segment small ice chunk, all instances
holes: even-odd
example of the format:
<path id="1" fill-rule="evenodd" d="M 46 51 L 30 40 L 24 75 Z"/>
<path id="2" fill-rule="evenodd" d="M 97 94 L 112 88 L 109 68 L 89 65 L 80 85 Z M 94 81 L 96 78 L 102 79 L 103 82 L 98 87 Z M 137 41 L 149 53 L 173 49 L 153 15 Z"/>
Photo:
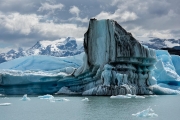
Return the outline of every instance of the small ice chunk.
<path id="1" fill-rule="evenodd" d="M 86 96 L 85 98 L 80 101 L 89 101 L 89 100 Z"/>
<path id="2" fill-rule="evenodd" d="M 135 96 L 135 98 L 146 98 L 143 96 Z"/>
<path id="3" fill-rule="evenodd" d="M 144 118 L 153 117 L 158 117 L 158 115 L 154 113 L 154 112 L 150 106 L 148 109 L 142 111 L 135 114 L 131 114 L 134 116 L 139 117 L 146 117 Z"/>
<path id="4" fill-rule="evenodd" d="M 19 100 L 26 101 L 30 101 L 31 100 L 28 96 L 27 98 L 27 94 L 26 94 Z"/>
<path id="5" fill-rule="evenodd" d="M 62 99 L 54 99 L 54 101 L 69 101 L 71 100 L 64 98 L 60 98 Z"/>
<path id="6" fill-rule="evenodd" d="M 124 95 L 118 95 L 116 96 L 112 96 L 109 98 L 115 98 L 122 99 L 127 98 L 131 98 L 131 97 Z"/>
<path id="7" fill-rule="evenodd" d="M 65 101 L 66 102 L 71 100 L 65 98 L 61 98 L 59 99 L 50 99 L 50 102 L 63 101 Z"/>
<path id="8" fill-rule="evenodd" d="M 11 103 L 0 103 L 0 106 L 7 106 L 11 105 Z"/>
<path id="9" fill-rule="evenodd" d="M 55 98 L 51 95 L 47 94 L 48 95 L 38 96 L 38 98 L 43 99 L 53 99 Z"/>

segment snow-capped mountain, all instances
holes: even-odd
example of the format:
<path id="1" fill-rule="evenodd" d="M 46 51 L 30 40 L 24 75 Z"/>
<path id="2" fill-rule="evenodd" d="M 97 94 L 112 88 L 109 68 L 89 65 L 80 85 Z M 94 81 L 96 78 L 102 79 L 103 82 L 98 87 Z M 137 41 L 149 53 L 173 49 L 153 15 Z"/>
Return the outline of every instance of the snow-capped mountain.
<path id="1" fill-rule="evenodd" d="M 73 56 L 82 53 L 84 51 L 83 48 L 83 43 L 82 41 L 78 41 L 74 38 L 73 37 L 70 37 L 66 38 L 62 38 L 57 40 L 51 41 L 46 40 L 40 41 L 37 42 L 34 46 L 27 50 L 22 50 L 24 49 L 20 48 L 16 51 L 14 50 L 13 49 L 6 53 L 1 53 L 0 56 L 0 63 L 11 60 L 17 58 L 25 56 L 36 55 L 48 55 L 58 57 Z"/>
<path id="2" fill-rule="evenodd" d="M 166 39 L 155 38 L 145 41 L 141 41 L 140 40 L 141 44 L 148 46 L 150 48 L 156 49 L 167 48 L 171 48 L 177 46 L 179 46 L 180 38 L 179 40 L 171 39 Z"/>

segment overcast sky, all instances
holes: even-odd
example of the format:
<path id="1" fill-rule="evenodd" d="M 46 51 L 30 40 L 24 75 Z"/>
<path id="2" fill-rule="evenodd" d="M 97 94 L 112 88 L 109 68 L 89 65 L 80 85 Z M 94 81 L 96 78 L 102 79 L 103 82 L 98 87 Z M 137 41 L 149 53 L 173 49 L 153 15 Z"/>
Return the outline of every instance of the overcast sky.
<path id="1" fill-rule="evenodd" d="M 12 48 L 16 48 L 21 47 L 25 49 L 30 47 L 40 40 L 54 40 L 63 37 L 69 37 L 82 38 L 87 29 L 89 20 L 90 18 L 103 19 L 114 19 L 123 27 L 129 32 L 131 32 L 135 38 L 140 39 L 138 38 L 156 37 L 168 39 L 171 38 L 180 39 L 180 0 L 0 0 L 0 53 L 4 52 Z"/>

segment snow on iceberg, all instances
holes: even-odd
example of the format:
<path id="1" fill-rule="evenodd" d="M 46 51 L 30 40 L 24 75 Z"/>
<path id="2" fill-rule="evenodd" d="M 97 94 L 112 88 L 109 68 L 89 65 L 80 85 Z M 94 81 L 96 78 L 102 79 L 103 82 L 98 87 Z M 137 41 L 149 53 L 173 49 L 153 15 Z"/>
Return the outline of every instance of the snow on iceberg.
<path id="1" fill-rule="evenodd" d="M 147 107 L 147 109 L 142 111 L 135 114 L 132 114 L 133 116 L 146 118 L 153 117 L 158 117 L 158 115 L 154 113 L 154 112 L 150 106 L 148 109 Z"/>
<path id="2" fill-rule="evenodd" d="M 51 95 L 47 94 L 48 95 L 38 96 L 38 98 L 43 99 L 47 99 L 48 100 L 53 99 L 55 98 Z"/>
<path id="3" fill-rule="evenodd" d="M 31 100 L 28 96 L 27 98 L 27 94 L 26 94 L 19 100 L 24 101 L 30 101 Z"/>
<path id="4" fill-rule="evenodd" d="M 11 103 L 0 103 L 0 106 L 7 106 L 11 105 Z"/>

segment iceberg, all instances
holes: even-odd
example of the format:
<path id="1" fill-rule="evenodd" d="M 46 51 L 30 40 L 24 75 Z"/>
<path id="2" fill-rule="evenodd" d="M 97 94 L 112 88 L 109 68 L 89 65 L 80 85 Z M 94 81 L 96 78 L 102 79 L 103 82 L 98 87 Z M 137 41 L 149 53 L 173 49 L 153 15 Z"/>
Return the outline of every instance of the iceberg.
<path id="1" fill-rule="evenodd" d="M 148 109 L 147 107 L 147 109 L 142 111 L 135 114 L 132 114 L 133 116 L 147 118 L 158 117 L 158 115 L 154 113 L 154 112 L 150 106 Z"/>
<path id="2" fill-rule="evenodd" d="M 71 75 L 75 70 L 76 68 L 77 67 L 81 65 L 82 61 L 81 57 L 82 57 L 84 53 L 74 56 L 58 58 L 54 57 L 42 56 L 30 56 L 16 59 L 3 63 L 0 64 L 0 85 L 1 85 L 0 89 L 0 93 L 3 94 L 51 94 L 57 92 L 60 88 L 64 86 L 63 84 L 59 85 L 57 85 L 58 80 L 62 79 L 63 77 Z"/>
<path id="3" fill-rule="evenodd" d="M 158 94 L 179 94 L 180 86 L 180 80 L 178 64 L 180 63 L 180 59 L 179 56 L 175 55 L 170 55 L 167 51 L 163 50 L 156 50 L 157 62 L 155 65 L 155 69 L 153 71 L 153 75 L 155 79 L 156 79 L 159 86 L 153 86 L 155 87 L 154 89 L 157 95 Z M 162 90 L 162 92 L 159 91 Z M 168 89 L 163 89 L 166 88 Z M 177 91 L 172 91 L 175 90 Z M 161 87 L 163 88 L 160 88 Z"/>
<path id="4" fill-rule="evenodd" d="M 138 42 L 134 37 L 123 28 L 114 20 L 102 20 L 90 19 L 89 27 L 87 31 L 84 35 L 84 49 L 85 53 L 83 58 L 83 62 L 82 66 L 75 70 L 72 76 L 65 77 L 58 81 L 58 85 L 63 84 L 71 90 L 71 91 L 80 92 L 84 95 L 116 95 L 137 94 L 143 95 L 146 94 L 153 94 L 148 87 L 156 83 L 152 75 L 152 69 L 156 61 L 156 55 L 155 50 L 145 47 Z"/>
<path id="5" fill-rule="evenodd" d="M 19 70 L 23 71 L 28 70 L 34 70 L 47 71 L 61 69 L 68 67 L 72 67 L 76 68 L 81 66 L 82 62 L 82 58 L 84 54 L 85 53 L 82 53 L 74 56 L 62 57 L 55 57 L 44 55 L 28 56 L 19 58 L 6 62 L 0 64 L 0 69 L 4 69 Z"/>
<path id="6" fill-rule="evenodd" d="M 163 50 L 155 50 L 142 45 L 128 32 L 123 28 L 114 20 L 102 20 L 90 19 L 89 26 L 87 31 L 84 35 L 84 50 L 85 52 L 78 55 L 60 58 L 47 56 L 32 56 L 24 57 L 5 62 L 0 64 L 0 94 L 67 94 L 94 95 L 118 97 L 130 97 L 144 98 L 141 96 L 127 96 L 127 94 L 136 95 L 170 94 L 179 94 L 178 90 L 174 91 L 167 88 L 157 87 L 156 84 L 162 83 L 170 86 L 179 86 L 180 81 L 179 70 L 177 66 L 180 59 L 178 56 L 170 56 L 168 52 Z"/>
<path id="7" fill-rule="evenodd" d="M 24 101 L 30 101 L 31 100 L 28 96 L 27 98 L 27 94 L 26 94 L 19 100 Z"/>

